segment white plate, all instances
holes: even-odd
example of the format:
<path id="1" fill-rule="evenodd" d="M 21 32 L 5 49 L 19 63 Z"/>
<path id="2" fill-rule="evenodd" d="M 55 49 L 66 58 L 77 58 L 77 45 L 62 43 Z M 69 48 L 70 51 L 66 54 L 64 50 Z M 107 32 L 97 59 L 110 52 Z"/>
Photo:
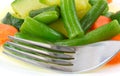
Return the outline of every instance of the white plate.
<path id="1" fill-rule="evenodd" d="M 57 76 L 61 75 L 54 72 L 54 71 L 49 71 L 46 69 L 45 69 L 31 65 L 21 61 L 15 59 L 7 56 L 3 54 L 0 52 L 0 75 L 7 76 L 49 76 L 49 74 L 53 74 L 54 73 L 55 75 L 56 76 L 56 74 L 58 75 Z M 120 65 L 116 65 L 116 66 L 107 67 L 103 67 L 93 72 L 89 72 L 92 74 L 104 74 L 102 75 L 106 74 L 109 74 L 111 76 L 113 74 L 120 74 L 119 71 L 120 73 Z M 11 1 L 14 1 L 12 0 L 0 0 L 0 12 L 3 12 L 4 9 L 10 5 Z M 110 4 L 110 8 L 111 7 L 110 11 L 118 11 L 116 10 L 120 9 L 120 1 L 118 0 L 114 0 L 113 4 Z"/>

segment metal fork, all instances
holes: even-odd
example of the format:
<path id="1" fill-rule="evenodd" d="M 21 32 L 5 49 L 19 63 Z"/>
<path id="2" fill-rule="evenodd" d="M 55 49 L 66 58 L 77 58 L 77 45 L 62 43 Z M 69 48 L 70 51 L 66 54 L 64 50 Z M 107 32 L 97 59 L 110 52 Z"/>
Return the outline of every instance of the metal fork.
<path id="1" fill-rule="evenodd" d="M 38 42 L 28 40 L 11 36 L 9 36 L 9 38 L 11 41 L 6 42 L 4 46 L 4 52 L 5 54 L 13 57 L 26 62 L 42 67 L 48 68 L 54 70 L 66 72 L 73 72 L 71 73 L 78 72 L 84 72 L 92 70 L 97 68 L 105 64 L 106 63 L 119 52 L 120 46 L 120 41 L 105 41 L 91 44 L 83 46 L 73 46 L 75 47 L 60 46 Z"/>

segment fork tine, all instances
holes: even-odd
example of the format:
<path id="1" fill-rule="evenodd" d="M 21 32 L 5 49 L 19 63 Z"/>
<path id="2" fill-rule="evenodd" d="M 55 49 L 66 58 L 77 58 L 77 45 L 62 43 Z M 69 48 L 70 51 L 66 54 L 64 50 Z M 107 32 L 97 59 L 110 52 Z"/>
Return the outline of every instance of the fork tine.
<path id="1" fill-rule="evenodd" d="M 13 41 L 16 41 L 21 42 L 27 44 L 35 45 L 38 46 L 50 49 L 64 52 L 69 53 L 75 53 L 75 50 L 77 50 L 73 47 L 62 46 L 58 46 L 50 44 L 43 43 L 41 42 L 37 42 L 33 41 L 20 38 L 12 36 L 9 36 L 7 37 Z"/>
<path id="2" fill-rule="evenodd" d="M 72 60 L 64 60 L 58 59 L 54 59 L 47 57 L 38 56 L 34 54 L 28 53 L 23 51 L 17 50 L 19 49 L 12 48 L 8 46 L 4 46 L 4 47 L 6 50 L 7 51 L 16 55 L 21 55 L 19 56 L 23 57 L 35 60 L 46 63 L 56 64 L 57 65 L 68 66 L 72 66 Z"/>
<path id="3" fill-rule="evenodd" d="M 28 58 L 26 58 L 12 54 L 12 53 L 6 51 L 6 50 L 2 52 L 4 53 L 4 54 L 11 57 L 15 58 L 19 60 L 23 60 L 21 61 L 26 62 L 33 65 L 40 67 L 51 69 L 57 71 L 61 71 L 66 72 L 64 71 L 68 72 L 72 72 L 72 66 L 64 66 L 52 64 L 44 63 L 34 60 L 32 60 Z"/>
<path id="4" fill-rule="evenodd" d="M 50 52 L 46 51 L 44 51 L 48 49 L 42 50 L 44 49 L 40 50 L 42 49 L 37 49 L 27 46 L 20 44 L 12 42 L 6 42 L 6 44 L 20 49 L 22 50 L 26 50 L 25 51 L 30 53 L 31 52 L 36 54 L 37 52 L 37 55 L 42 55 L 48 57 L 50 57 L 56 59 L 62 59 L 69 60 L 74 59 L 72 55 L 70 55 L 62 53 L 55 53 L 48 51 Z"/>

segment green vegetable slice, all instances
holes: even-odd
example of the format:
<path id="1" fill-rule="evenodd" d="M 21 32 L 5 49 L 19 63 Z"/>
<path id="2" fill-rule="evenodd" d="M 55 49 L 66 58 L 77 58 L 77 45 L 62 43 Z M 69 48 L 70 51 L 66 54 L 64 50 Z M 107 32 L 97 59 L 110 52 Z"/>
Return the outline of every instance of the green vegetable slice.
<path id="1" fill-rule="evenodd" d="M 59 16 L 59 12 L 55 11 L 47 11 L 49 12 L 45 12 L 41 13 L 34 17 L 34 19 L 40 22 L 42 22 L 48 24 L 49 24 L 57 20 L 58 20 Z"/>
<path id="2" fill-rule="evenodd" d="M 16 37 L 25 39 L 34 41 L 39 42 L 48 43 L 52 43 L 39 37 L 37 37 L 33 35 L 25 33 L 20 32 L 15 34 Z"/>
<path id="3" fill-rule="evenodd" d="M 30 17 L 34 17 L 39 14 L 45 12 L 51 11 L 55 11 L 59 12 L 60 10 L 58 6 L 54 5 L 55 6 L 51 6 L 43 8 L 42 8 L 35 10 L 30 11 L 29 14 Z"/>
<path id="4" fill-rule="evenodd" d="M 106 0 L 98 0 L 94 6 L 93 4 L 93 6 L 84 17 L 80 20 L 81 24 L 82 27 L 85 32 L 90 28 L 91 28 L 92 25 L 103 12 L 106 8 L 107 6 L 108 5 Z"/>
<path id="5" fill-rule="evenodd" d="M 120 26 L 117 20 L 114 20 L 108 24 L 105 25 L 100 27 L 101 28 L 99 28 L 88 33 L 83 37 L 81 38 L 77 38 L 69 40 L 65 40 L 57 42 L 54 44 L 65 46 L 77 46 L 84 45 L 97 42 L 106 40 L 110 39 L 116 35 L 120 33 Z"/>
<path id="6" fill-rule="evenodd" d="M 91 7 L 91 6 L 88 1 L 89 0 L 75 0 L 75 4 L 78 17 L 79 18 L 81 19 L 88 11 Z M 40 2 L 41 3 L 52 6 L 55 5 L 61 6 L 60 5 L 60 0 L 39 0 Z"/>
<path id="7" fill-rule="evenodd" d="M 68 34 L 68 36 L 70 39 L 74 38 L 78 36 L 82 36 L 81 37 L 84 35 L 84 31 L 82 29 L 77 16 L 75 8 L 75 1 L 73 0 L 60 0 L 60 2 L 61 14 L 64 22 L 64 26 Z"/>
<path id="8" fill-rule="evenodd" d="M 103 12 L 102 15 L 106 15 L 107 14 L 109 10 L 109 6 L 107 4 L 107 6 Z M 89 2 L 92 6 L 96 4 L 98 0 L 89 0 Z M 106 0 L 106 1 L 107 1 L 108 0 Z"/>
<path id="9" fill-rule="evenodd" d="M 13 16 L 8 12 L 4 18 L 3 17 L 2 23 L 7 24 L 9 24 L 15 27 L 19 30 L 19 29 L 24 21 L 24 20 Z"/>
<path id="10" fill-rule="evenodd" d="M 24 19 L 25 18 L 28 16 L 30 11 L 33 10 L 39 9 L 42 8 L 47 7 L 47 5 L 42 4 L 38 1 L 40 0 L 14 0 L 11 4 L 13 10 L 19 17 Z"/>
<path id="11" fill-rule="evenodd" d="M 54 41 L 54 42 L 58 40 L 64 39 L 63 35 L 56 31 L 52 29 L 45 24 L 41 22 L 39 22 L 33 19 L 34 18 L 27 17 L 21 27 L 20 30 L 22 33 L 30 34 L 36 37 L 39 37 L 46 40 L 50 41 Z"/>
<path id="12" fill-rule="evenodd" d="M 111 18 L 112 20 L 117 19 L 120 24 L 120 11 L 119 11 L 117 12 L 111 16 Z"/>

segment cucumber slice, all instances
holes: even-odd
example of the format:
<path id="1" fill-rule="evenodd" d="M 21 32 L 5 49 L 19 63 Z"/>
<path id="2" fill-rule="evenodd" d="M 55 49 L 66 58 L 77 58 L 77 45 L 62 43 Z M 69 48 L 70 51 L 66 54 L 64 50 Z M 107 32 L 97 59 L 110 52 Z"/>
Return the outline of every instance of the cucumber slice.
<path id="1" fill-rule="evenodd" d="M 28 16 L 28 15 L 31 10 L 40 9 L 38 8 L 48 7 L 45 5 L 40 3 L 39 0 L 17 0 L 13 1 L 11 5 L 14 11 L 18 16 L 19 14 L 19 17 L 24 18 L 27 16 Z"/>

